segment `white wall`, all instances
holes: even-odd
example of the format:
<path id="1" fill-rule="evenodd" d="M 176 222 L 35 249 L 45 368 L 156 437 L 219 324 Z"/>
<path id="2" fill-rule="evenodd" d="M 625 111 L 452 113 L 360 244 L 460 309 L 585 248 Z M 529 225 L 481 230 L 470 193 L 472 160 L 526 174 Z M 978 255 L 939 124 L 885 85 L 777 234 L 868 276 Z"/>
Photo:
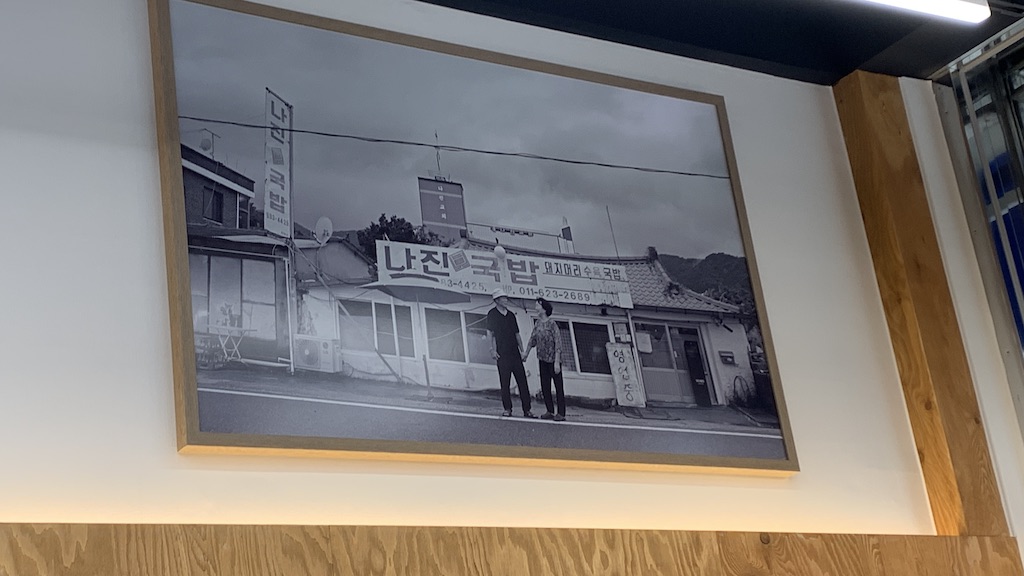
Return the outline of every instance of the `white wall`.
<path id="1" fill-rule="evenodd" d="M 802 472 L 789 479 L 472 466 L 239 457 L 184 457 L 175 452 L 166 295 L 145 3 L 134 0 L 8 0 L 0 20 L 0 172 L 3 176 L 1 239 L 8 248 L 0 290 L 4 310 L 0 352 L 0 463 L 0 521 L 335 523 L 559 526 L 792 531 L 930 533 L 932 526 L 830 89 L 471 16 L 407 0 L 277 0 L 281 5 L 501 51 L 724 95 L 731 119 L 739 167 Z"/>
<path id="2" fill-rule="evenodd" d="M 711 374 L 718 397 L 717 401 L 724 404 L 739 394 L 746 394 L 756 389 L 748 352 L 749 344 L 745 328 L 738 322 L 726 322 L 722 327 L 709 323 L 705 324 L 701 327 L 707 351 L 706 361 Z M 733 352 L 735 364 L 727 364 L 722 361 L 720 352 Z"/>
<path id="3" fill-rule="evenodd" d="M 931 84 L 924 81 L 901 79 L 901 86 L 919 161 L 957 314 L 971 369 L 1001 492 L 1012 532 L 1019 536 L 1024 522 L 1024 445 L 997 339 L 991 311 L 985 292 L 964 209 Z M 1024 555 L 1024 539 L 1019 542 Z"/>

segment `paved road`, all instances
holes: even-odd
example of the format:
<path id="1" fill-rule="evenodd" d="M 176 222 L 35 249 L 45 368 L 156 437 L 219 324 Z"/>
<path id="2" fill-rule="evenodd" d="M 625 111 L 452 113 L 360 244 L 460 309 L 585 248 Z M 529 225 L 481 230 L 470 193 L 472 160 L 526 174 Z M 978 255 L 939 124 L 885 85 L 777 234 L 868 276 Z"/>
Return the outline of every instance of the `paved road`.
<path id="1" fill-rule="evenodd" d="M 282 395 L 200 388 L 200 429 L 211 432 L 414 441 L 609 450 L 696 455 L 763 458 L 784 458 L 784 445 L 777 432 L 715 432 L 703 430 L 684 430 L 624 425 L 610 426 L 567 421 L 562 423 L 399 407 L 378 406 L 353 402 L 293 397 Z"/>

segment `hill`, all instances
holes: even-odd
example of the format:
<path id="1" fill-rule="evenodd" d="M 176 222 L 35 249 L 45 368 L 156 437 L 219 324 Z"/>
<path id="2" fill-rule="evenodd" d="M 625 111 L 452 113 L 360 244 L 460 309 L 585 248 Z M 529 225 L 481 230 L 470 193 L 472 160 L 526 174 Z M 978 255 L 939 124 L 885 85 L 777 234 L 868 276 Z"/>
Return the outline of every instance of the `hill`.
<path id="1" fill-rule="evenodd" d="M 704 258 L 687 258 L 666 254 L 659 254 L 659 259 L 671 279 L 694 291 L 728 303 L 740 306 L 742 312 L 752 314 L 756 311 L 746 258 L 716 252 Z"/>

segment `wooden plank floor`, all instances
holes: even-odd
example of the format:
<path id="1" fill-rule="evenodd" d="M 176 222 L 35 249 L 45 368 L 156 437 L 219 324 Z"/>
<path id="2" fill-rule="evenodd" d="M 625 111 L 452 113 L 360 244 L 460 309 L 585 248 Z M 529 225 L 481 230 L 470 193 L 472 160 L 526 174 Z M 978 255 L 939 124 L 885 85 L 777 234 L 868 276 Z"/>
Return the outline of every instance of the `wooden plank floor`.
<path id="1" fill-rule="evenodd" d="M 1013 537 L 878 536 L 566 529 L 314 526 L 102 525 L 0 524 L 0 576 L 157 575 L 368 575 L 607 575 L 798 576 L 809 575 L 862 576 L 926 575 L 931 576 L 1024 576 Z"/>

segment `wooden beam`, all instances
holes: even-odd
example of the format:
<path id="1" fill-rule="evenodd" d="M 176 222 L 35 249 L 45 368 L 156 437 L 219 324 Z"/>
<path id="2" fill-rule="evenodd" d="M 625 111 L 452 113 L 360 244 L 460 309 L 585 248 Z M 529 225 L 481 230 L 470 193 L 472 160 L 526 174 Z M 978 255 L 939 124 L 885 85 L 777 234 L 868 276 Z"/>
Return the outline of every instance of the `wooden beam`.
<path id="1" fill-rule="evenodd" d="M 806 576 L 826 574 L 848 576 L 901 576 L 907 574 L 927 574 L 931 576 L 1024 576 L 1013 537 L 956 537 L 793 534 L 571 529 L 312 526 L 84 525 L 0 524 L 0 576 L 39 576 L 105 575 L 115 576 L 171 574 L 183 576 L 300 574 L 337 575 L 553 575 L 696 574 L 714 576 Z"/>
<path id="2" fill-rule="evenodd" d="M 834 86 L 834 93 L 907 407 L 937 531 L 943 535 L 1008 535 L 1008 529 L 993 469 L 968 362 L 944 268 L 898 78 L 857 71 Z"/>

